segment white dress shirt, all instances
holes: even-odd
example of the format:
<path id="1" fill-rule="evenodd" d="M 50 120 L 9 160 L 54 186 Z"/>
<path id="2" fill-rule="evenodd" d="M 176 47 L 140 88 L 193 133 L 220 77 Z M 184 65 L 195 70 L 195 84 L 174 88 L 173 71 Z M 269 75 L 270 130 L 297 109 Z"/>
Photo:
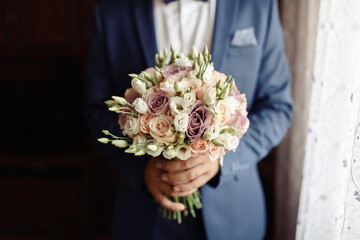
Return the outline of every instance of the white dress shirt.
<path id="1" fill-rule="evenodd" d="M 178 0 L 167 4 L 162 0 L 153 0 L 154 10 L 154 16 L 156 36 L 158 50 L 169 49 L 172 43 L 176 50 L 181 51 L 185 54 L 189 54 L 192 46 L 195 45 L 200 52 L 206 44 L 211 51 L 214 24 L 216 11 L 216 0 L 201 1 L 193 0 Z"/>

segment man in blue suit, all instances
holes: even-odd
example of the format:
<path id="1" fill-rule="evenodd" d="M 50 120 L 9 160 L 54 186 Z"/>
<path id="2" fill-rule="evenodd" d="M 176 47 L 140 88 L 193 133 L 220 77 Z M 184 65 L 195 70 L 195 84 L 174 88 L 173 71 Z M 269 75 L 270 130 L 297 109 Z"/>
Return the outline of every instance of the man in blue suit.
<path id="1" fill-rule="evenodd" d="M 113 230 L 113 239 L 251 239 L 262 239 L 266 229 L 266 212 L 263 192 L 258 173 L 257 164 L 270 150 L 280 142 L 290 125 L 292 113 L 291 80 L 284 51 L 283 41 L 276 0 L 218 0 L 212 42 L 212 53 L 215 70 L 234 76 L 239 90 L 247 96 L 250 123 L 250 128 L 241 140 L 236 152 L 227 152 L 224 161 L 224 166 L 208 175 L 206 179 L 198 182 L 192 186 L 201 188 L 203 207 L 197 219 L 186 217 L 181 225 L 166 219 L 162 219 L 158 204 L 151 195 L 155 192 L 147 188 L 157 181 L 162 185 L 165 181 L 161 176 L 171 173 L 174 168 L 179 167 L 178 171 L 184 171 L 184 166 L 176 165 L 176 161 L 168 162 L 147 157 L 135 157 L 111 146 L 103 145 L 99 146 L 101 152 L 119 172 L 118 187 L 114 207 Z M 102 129 L 107 129 L 116 134 L 121 134 L 117 122 L 117 116 L 107 110 L 104 101 L 110 99 L 112 95 L 122 95 L 130 85 L 129 73 L 136 73 L 155 65 L 154 56 L 157 51 L 152 0 L 108 0 L 95 6 L 92 32 L 89 49 L 87 118 L 94 136 L 99 137 Z M 180 206 L 169 204 L 154 196 L 157 201 L 169 208 L 175 209 Z M 170 186 L 174 187 L 178 183 L 173 179 Z"/>

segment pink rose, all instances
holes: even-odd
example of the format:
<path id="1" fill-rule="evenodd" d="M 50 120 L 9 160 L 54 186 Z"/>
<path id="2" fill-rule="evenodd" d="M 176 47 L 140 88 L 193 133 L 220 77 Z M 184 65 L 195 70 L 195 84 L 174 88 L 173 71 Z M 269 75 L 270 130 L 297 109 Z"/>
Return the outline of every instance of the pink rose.
<path id="1" fill-rule="evenodd" d="M 193 78 L 184 78 L 179 82 L 179 86 L 181 90 L 185 91 L 191 88 L 191 91 L 196 92 L 202 85 L 202 81 L 201 79 Z"/>
<path id="2" fill-rule="evenodd" d="M 172 130 L 171 129 L 172 124 L 173 122 L 172 118 L 169 117 L 165 115 L 158 115 L 151 119 L 149 123 L 149 130 L 150 134 L 157 142 L 166 144 L 167 145 L 174 144 L 177 140 L 177 133 Z"/>
<path id="3" fill-rule="evenodd" d="M 154 114 L 165 114 L 168 112 L 169 108 L 169 98 L 167 94 L 164 92 L 160 91 L 158 92 L 153 94 L 149 96 L 148 96 L 146 101 L 148 105 L 149 109 L 149 113 L 150 112 Z"/>
<path id="4" fill-rule="evenodd" d="M 206 153 L 208 149 L 208 144 L 207 146 L 206 140 L 202 139 L 204 138 L 199 138 L 199 140 L 198 141 L 193 143 L 190 145 L 192 153 L 191 152 L 192 156 L 194 156 L 200 153 Z"/>
<path id="5" fill-rule="evenodd" d="M 130 88 L 126 90 L 124 96 L 125 99 L 131 104 L 133 103 L 136 98 L 141 97 L 141 95 L 132 88 Z"/>
<path id="6" fill-rule="evenodd" d="M 235 85 L 235 88 L 231 91 L 230 96 L 234 96 L 240 103 L 240 108 L 236 109 L 235 114 L 231 116 L 231 117 L 227 123 L 228 126 L 234 127 L 234 128 L 243 130 L 243 134 L 237 135 L 240 139 L 245 132 L 246 132 L 248 128 L 250 123 L 248 118 L 247 117 L 248 113 L 246 109 L 247 109 L 247 100 L 245 94 L 241 94 L 237 87 Z"/>
<path id="7" fill-rule="evenodd" d="M 174 88 L 174 83 L 172 83 L 166 80 L 165 80 L 159 84 L 159 89 L 164 92 L 166 92 L 169 97 L 172 97 L 176 95 L 176 92 Z"/>
<path id="8" fill-rule="evenodd" d="M 149 133 L 150 129 L 149 131 L 149 123 L 152 118 L 154 118 L 154 115 L 150 113 L 147 113 L 143 115 L 139 118 L 140 130 L 144 133 Z"/>
<path id="9" fill-rule="evenodd" d="M 121 129 L 124 129 L 124 126 L 129 117 L 132 116 L 132 115 L 129 110 L 126 109 L 122 111 L 127 112 L 129 112 L 129 114 L 121 113 L 119 113 L 118 118 L 118 124 L 119 124 Z"/>
<path id="10" fill-rule="evenodd" d="M 206 142 L 208 146 L 209 157 L 211 161 L 214 161 L 222 157 L 225 153 L 225 151 L 223 147 L 217 146 L 210 141 L 206 141 Z"/>
<path id="11" fill-rule="evenodd" d="M 208 89 L 211 87 L 209 84 L 204 84 L 203 86 L 198 89 L 197 88 L 196 95 L 197 99 L 202 100 L 203 100 L 204 97 L 207 90 Z"/>
<path id="12" fill-rule="evenodd" d="M 196 101 L 190 110 L 188 126 L 186 133 L 186 134 L 192 142 L 197 142 L 205 130 L 206 128 L 210 126 L 212 116 L 208 109 L 206 107 L 204 102 L 200 100 Z"/>
<path id="13" fill-rule="evenodd" d="M 183 78 L 187 76 L 188 72 L 193 68 L 185 66 L 168 65 L 161 68 L 161 72 L 166 81 L 167 81 L 173 84 L 177 81 L 179 81 Z"/>
<path id="14" fill-rule="evenodd" d="M 224 83 L 227 77 L 226 75 L 220 72 L 214 70 L 211 75 L 210 77 L 205 79 L 205 82 L 212 86 L 214 86 L 219 82 L 217 81 L 222 80 L 222 83 Z"/>

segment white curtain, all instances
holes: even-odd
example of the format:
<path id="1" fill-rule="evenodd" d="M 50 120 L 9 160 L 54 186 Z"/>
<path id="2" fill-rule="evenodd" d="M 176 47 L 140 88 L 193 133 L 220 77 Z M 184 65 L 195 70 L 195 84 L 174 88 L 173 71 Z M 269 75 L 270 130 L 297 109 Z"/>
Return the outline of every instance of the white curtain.
<path id="1" fill-rule="evenodd" d="M 333 240 L 360 239 L 360 0 L 321 0 L 315 60 L 308 132 L 299 210 L 297 228 L 296 239 Z"/>

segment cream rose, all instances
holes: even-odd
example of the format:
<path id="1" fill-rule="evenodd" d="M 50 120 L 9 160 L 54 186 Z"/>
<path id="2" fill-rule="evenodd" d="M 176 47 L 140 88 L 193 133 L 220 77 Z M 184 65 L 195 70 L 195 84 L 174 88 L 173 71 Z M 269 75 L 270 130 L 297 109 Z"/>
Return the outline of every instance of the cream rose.
<path id="1" fill-rule="evenodd" d="M 231 116 L 230 112 L 230 108 L 227 103 L 227 102 L 223 100 L 219 100 L 216 104 L 215 106 L 215 110 L 217 113 L 214 120 L 215 120 L 215 122 L 219 123 L 219 126 L 222 126 L 226 124 L 230 118 Z"/>
<path id="2" fill-rule="evenodd" d="M 149 130 L 150 134 L 157 142 L 166 144 L 167 145 L 174 144 L 176 141 L 177 133 L 170 129 L 173 121 L 172 118 L 162 114 L 151 119 L 149 123 Z"/>
<path id="3" fill-rule="evenodd" d="M 204 79 L 206 83 L 212 86 L 215 86 L 218 82 L 220 79 L 222 84 L 223 83 L 224 83 L 227 77 L 225 74 L 219 72 L 214 70 L 214 71 L 211 72 L 211 75 L 207 75 Z"/>
<path id="4" fill-rule="evenodd" d="M 184 78 L 179 82 L 179 86 L 181 90 L 185 91 L 191 88 L 191 92 L 192 91 L 196 92 L 202 85 L 202 81 L 201 79 L 193 78 Z"/>
<path id="5" fill-rule="evenodd" d="M 125 124 L 124 129 L 125 133 L 130 137 L 132 137 L 140 132 L 140 128 L 138 118 L 134 117 L 129 117 Z"/>
<path id="6" fill-rule="evenodd" d="M 171 97 L 176 95 L 176 92 L 174 88 L 174 83 L 173 83 L 169 81 L 166 80 L 164 81 L 159 84 L 159 89 L 164 92 L 166 92 L 169 97 Z"/>

